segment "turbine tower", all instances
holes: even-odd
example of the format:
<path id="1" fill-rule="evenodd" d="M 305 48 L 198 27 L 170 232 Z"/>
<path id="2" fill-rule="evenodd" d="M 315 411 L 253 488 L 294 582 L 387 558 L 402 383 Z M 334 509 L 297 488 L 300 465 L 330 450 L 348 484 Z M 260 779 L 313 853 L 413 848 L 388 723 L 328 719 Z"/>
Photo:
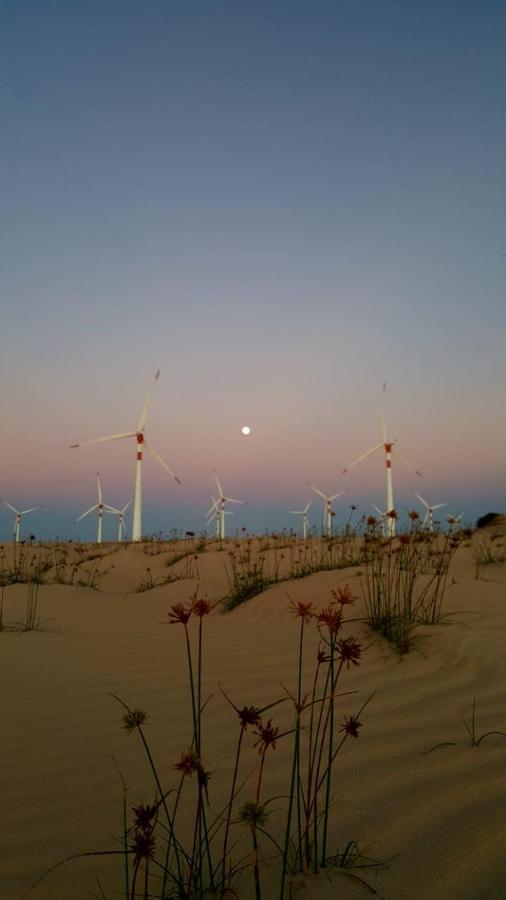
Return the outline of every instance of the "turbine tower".
<path id="1" fill-rule="evenodd" d="M 239 500 L 225 496 L 222 487 L 220 483 L 215 469 L 213 469 L 215 475 L 215 479 L 218 490 L 218 499 L 215 501 L 213 497 L 213 504 L 206 515 L 206 517 L 215 511 L 218 517 L 219 527 L 219 537 L 222 541 L 225 537 L 225 517 L 226 513 L 225 508 L 225 502 L 237 503 L 243 505 L 247 505 L 245 501 Z"/>
<path id="2" fill-rule="evenodd" d="M 312 503 L 312 500 L 309 500 L 303 511 L 290 510 L 289 513 L 303 516 L 302 517 L 302 534 L 303 540 L 306 540 L 308 535 L 308 518 L 307 514 L 310 507 Z"/>
<path id="3" fill-rule="evenodd" d="M 220 539 L 221 524 L 221 520 L 219 512 L 218 502 L 211 493 L 212 505 L 209 511 L 207 512 L 205 517 L 209 525 L 214 521 L 216 521 L 215 532 L 216 539 Z M 235 515 L 229 511 L 223 510 L 223 515 Z"/>
<path id="4" fill-rule="evenodd" d="M 422 526 L 423 527 L 427 526 L 429 532 L 433 532 L 434 530 L 433 514 L 434 510 L 447 506 L 449 504 L 447 502 L 434 505 L 430 505 L 415 489 L 413 492 L 420 502 L 424 505 L 426 509 L 426 513 L 423 521 Z"/>
<path id="5" fill-rule="evenodd" d="M 96 510 L 98 510 L 97 537 L 96 543 L 102 543 L 102 527 L 104 510 L 109 511 L 113 510 L 113 508 L 104 503 L 99 472 L 97 472 L 97 486 L 98 502 L 88 509 L 75 520 L 75 524 L 76 524 L 83 519 Z"/>
<path id="6" fill-rule="evenodd" d="M 386 475 L 386 533 L 388 537 L 395 537 L 395 517 L 388 515 L 395 510 L 394 503 L 392 477 L 392 458 L 394 445 L 398 443 L 397 440 L 388 440 L 387 435 L 384 398 L 386 390 L 386 383 L 383 383 L 383 392 L 381 416 L 382 441 L 362 454 L 346 467 L 342 472 L 343 475 L 356 465 L 383 448 L 385 453 Z M 401 455 L 396 453 L 400 462 L 406 467 L 420 476 L 422 473 L 416 469 L 404 458 Z"/>
<path id="7" fill-rule="evenodd" d="M 177 483 L 181 484 L 180 480 L 172 471 L 161 457 L 145 439 L 145 433 L 147 417 L 156 384 L 161 370 L 157 370 L 154 381 L 147 395 L 138 426 L 136 431 L 98 438 L 82 442 L 86 444 L 99 443 L 128 438 L 136 438 L 136 463 L 133 520 L 132 527 L 132 541 L 140 541 L 142 533 L 142 469 L 143 447 L 145 447 L 158 463 L 174 478 Z M 73 444 L 70 449 L 78 448 L 81 444 Z"/>
<path id="8" fill-rule="evenodd" d="M 20 543 L 20 534 L 21 520 L 23 516 L 39 509 L 43 507 L 39 506 L 34 507 L 23 510 L 19 510 L 5 500 L 5 499 L 1 499 L 0 502 L 4 503 L 11 511 L 15 513 L 14 525 L 13 530 L 13 534 L 15 543 Z"/>
<path id="9" fill-rule="evenodd" d="M 332 501 L 346 493 L 345 490 L 330 496 L 327 496 L 312 484 L 308 483 L 312 490 L 324 500 L 324 504 L 322 524 L 322 530 L 326 532 L 326 535 L 329 539 L 332 535 Z"/>
<path id="10" fill-rule="evenodd" d="M 127 510 L 133 501 L 129 500 L 127 504 L 123 508 L 119 509 L 109 506 L 106 507 L 106 512 L 118 516 L 118 542 L 122 542 L 126 534 L 125 515 Z"/>

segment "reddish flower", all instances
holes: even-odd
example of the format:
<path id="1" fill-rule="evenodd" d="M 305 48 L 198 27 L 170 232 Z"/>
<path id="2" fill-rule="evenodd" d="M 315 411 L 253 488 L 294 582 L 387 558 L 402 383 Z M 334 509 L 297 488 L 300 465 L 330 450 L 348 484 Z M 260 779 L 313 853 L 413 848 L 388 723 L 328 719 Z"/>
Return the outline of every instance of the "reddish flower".
<path id="1" fill-rule="evenodd" d="M 358 665 L 362 650 L 360 643 L 354 637 L 348 637 L 337 641 L 336 647 L 339 658 L 346 663 L 347 669 L 351 665 L 349 664 Z"/>
<path id="2" fill-rule="evenodd" d="M 394 508 L 386 513 L 387 517 L 393 520 L 397 520 L 398 518 L 398 514 Z"/>
<path id="3" fill-rule="evenodd" d="M 310 602 L 305 603 L 301 601 L 296 601 L 290 600 L 290 608 L 293 615 L 297 618 L 299 617 L 303 619 L 306 625 L 314 615 L 314 604 Z"/>
<path id="4" fill-rule="evenodd" d="M 343 724 L 341 725 L 340 730 L 348 735 L 357 738 L 359 735 L 358 729 L 362 726 L 357 716 L 353 715 L 344 720 Z"/>
<path id="5" fill-rule="evenodd" d="M 245 706 L 241 709 L 236 709 L 237 712 L 242 725 L 245 729 L 247 726 L 260 725 L 261 720 L 260 718 L 261 710 L 253 706 Z"/>
<path id="6" fill-rule="evenodd" d="M 341 606 L 353 604 L 357 599 L 357 597 L 353 595 L 351 589 L 348 584 L 343 588 L 339 588 L 335 591 L 331 589 L 331 592 L 335 602 L 339 603 Z"/>
<path id="7" fill-rule="evenodd" d="M 187 606 L 182 602 L 178 602 L 171 607 L 171 610 L 168 614 L 170 624 L 182 624 L 186 626 L 191 615 L 192 611 L 192 605 Z"/>
<path id="8" fill-rule="evenodd" d="M 200 765 L 199 758 L 195 752 L 191 750 L 181 755 L 180 762 L 175 765 L 174 768 L 179 771 L 185 776 L 191 776 L 193 772 L 197 771 Z"/>
<path id="9" fill-rule="evenodd" d="M 320 624 L 326 625 L 331 634 L 335 634 L 340 630 L 342 619 L 342 611 L 334 609 L 330 606 L 321 610 L 317 617 Z"/>
<path id="10" fill-rule="evenodd" d="M 324 651 L 324 650 L 319 647 L 317 653 L 317 663 L 319 664 L 323 664 L 327 659 L 327 657 Z"/>
<path id="11" fill-rule="evenodd" d="M 378 523 L 377 518 L 371 515 L 367 517 L 367 525 L 372 528 L 376 527 Z"/>
<path id="12" fill-rule="evenodd" d="M 143 859 L 148 859 L 153 860 L 155 857 L 156 842 L 150 830 L 149 832 L 135 831 L 131 847 L 135 855 L 135 863 L 138 864 Z"/>
<path id="13" fill-rule="evenodd" d="M 414 522 L 418 520 L 420 518 L 418 512 L 414 510 L 408 513 L 409 518 Z"/>
<path id="14" fill-rule="evenodd" d="M 152 821 L 157 819 L 156 818 L 158 811 L 158 805 L 141 804 L 136 807 L 131 807 L 134 814 L 134 828 L 143 831 L 148 831 L 152 829 L 155 823 Z"/>
<path id="15" fill-rule="evenodd" d="M 269 719 L 265 726 L 259 721 L 259 730 L 255 732 L 259 739 L 255 742 L 254 747 L 259 746 L 259 753 L 261 753 L 270 746 L 275 749 L 277 739 L 279 735 L 279 727 L 272 727 L 272 719 Z"/>
<path id="16" fill-rule="evenodd" d="M 199 598 L 195 595 L 192 599 L 191 611 L 194 616 L 202 618 L 210 613 L 220 601 L 219 600 L 211 601 L 206 598 L 208 597 Z"/>

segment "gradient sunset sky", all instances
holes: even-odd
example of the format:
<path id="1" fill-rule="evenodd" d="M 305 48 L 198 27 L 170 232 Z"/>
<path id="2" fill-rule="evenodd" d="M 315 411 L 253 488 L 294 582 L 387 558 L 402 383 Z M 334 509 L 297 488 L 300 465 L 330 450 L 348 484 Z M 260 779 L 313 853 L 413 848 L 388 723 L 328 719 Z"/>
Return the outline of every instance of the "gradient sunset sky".
<path id="1" fill-rule="evenodd" d="M 184 484 L 180 487 L 149 457 L 144 467 L 144 532 L 203 528 L 216 466 L 226 492 L 250 505 L 236 508 L 232 526 L 258 530 L 297 526 L 288 509 L 301 509 L 310 497 L 310 480 L 328 494 L 350 488 L 336 506 L 336 523 L 345 521 L 352 503 L 365 513 L 385 504 L 383 456 L 377 453 L 343 478 L 341 469 L 380 439 L 381 384 L 386 380 L 388 433 L 424 478 L 398 467 L 393 471 L 396 507 L 414 507 L 413 488 L 472 522 L 487 510 L 506 511 L 506 431 L 505 408 L 506 310 L 505 161 L 506 7 L 498 0 L 278 2 L 139 0 L 8 0 L 0 5 L 2 268 L 1 360 L 3 441 L 0 462 L 0 495 L 19 507 L 44 504 L 25 524 L 39 537 L 93 538 L 94 522 L 72 523 L 95 499 L 95 471 L 100 469 L 106 502 L 123 506 L 133 493 L 134 447 L 132 440 L 68 450 L 69 443 L 135 429 L 155 370 L 161 371 L 146 434 Z M 0 509 L 0 538 L 12 534 L 12 513 Z M 320 509 L 315 497 L 310 523 L 320 525 Z M 117 534 L 111 521 L 105 537 Z"/>

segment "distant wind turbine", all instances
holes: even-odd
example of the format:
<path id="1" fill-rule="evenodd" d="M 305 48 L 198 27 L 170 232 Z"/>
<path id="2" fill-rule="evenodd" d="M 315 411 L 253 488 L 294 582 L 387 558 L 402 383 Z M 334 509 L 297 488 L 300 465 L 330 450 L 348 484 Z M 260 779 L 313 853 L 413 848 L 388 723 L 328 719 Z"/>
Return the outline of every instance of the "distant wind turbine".
<path id="1" fill-rule="evenodd" d="M 386 391 L 386 383 L 383 384 L 383 393 L 381 415 L 382 441 L 362 454 L 346 467 L 342 472 L 343 475 L 356 465 L 383 448 L 385 453 L 386 471 L 386 480 L 387 484 L 386 495 L 387 517 L 386 522 L 387 536 L 391 537 L 395 537 L 395 518 L 389 516 L 389 513 L 395 511 L 394 502 L 392 480 L 392 464 L 393 446 L 398 443 L 397 440 L 388 440 L 387 437 L 384 396 Z M 403 457 L 400 454 L 396 453 L 399 460 L 404 466 L 420 476 L 422 473 L 416 469 Z"/>
<path id="2" fill-rule="evenodd" d="M 213 504 L 208 512 L 205 516 L 211 515 L 215 510 L 217 515 L 219 524 L 219 537 L 222 541 L 225 537 L 225 503 L 230 502 L 243 505 L 247 505 L 245 501 L 239 500 L 225 496 L 222 487 L 220 483 L 215 469 L 213 469 L 214 474 L 219 496 L 216 502 L 213 497 Z"/>
<path id="3" fill-rule="evenodd" d="M 386 511 L 382 511 L 379 507 L 374 504 L 371 504 L 372 507 L 379 516 L 379 521 L 381 529 L 383 536 L 386 536 L 387 530 L 387 518 Z"/>
<path id="4" fill-rule="evenodd" d="M 5 500 L 5 499 L 1 499 L 0 502 L 4 503 L 11 511 L 15 513 L 14 525 L 13 530 L 14 541 L 19 544 L 20 540 L 20 532 L 21 522 L 22 516 L 26 515 L 43 507 L 40 506 L 33 507 L 23 510 L 19 510 Z"/>
<path id="5" fill-rule="evenodd" d="M 462 510 L 459 514 L 453 515 L 448 514 L 447 521 L 450 526 L 450 531 L 457 530 L 460 526 L 462 517 L 464 513 Z"/>
<path id="6" fill-rule="evenodd" d="M 303 516 L 302 517 L 302 536 L 305 541 L 308 535 L 308 518 L 307 514 L 310 507 L 312 503 L 312 500 L 309 500 L 303 511 L 290 510 L 289 513 Z"/>
<path id="7" fill-rule="evenodd" d="M 447 506 L 448 502 L 432 505 L 431 505 L 425 500 L 421 494 L 419 494 L 415 489 L 413 492 L 418 499 L 424 506 L 426 509 L 426 513 L 423 521 L 422 526 L 423 527 L 427 526 L 429 532 L 433 532 L 434 530 L 433 512 L 438 509 Z"/>
<path id="8" fill-rule="evenodd" d="M 322 529 L 330 539 L 332 535 L 332 501 L 345 494 L 348 491 L 344 490 L 333 495 L 327 496 L 312 484 L 308 483 L 309 487 L 324 500 L 323 516 L 322 523 Z"/>
<path id="9" fill-rule="evenodd" d="M 109 506 L 105 507 L 105 511 L 111 514 L 118 516 L 118 542 L 122 542 L 126 534 L 125 515 L 128 508 L 132 504 L 133 500 L 131 498 L 123 508 L 119 509 Z"/>
<path id="10" fill-rule="evenodd" d="M 136 432 L 125 433 L 84 441 L 84 444 L 107 442 L 127 438 L 136 438 L 136 465 L 132 535 L 132 541 L 140 541 L 142 533 L 142 452 L 144 446 L 161 466 L 174 478 L 177 483 L 181 484 L 180 480 L 172 471 L 161 457 L 145 439 L 145 433 L 147 417 L 156 384 L 161 372 L 157 370 L 152 386 L 147 395 Z M 73 444 L 70 449 L 78 448 L 81 444 Z"/>
<path id="11" fill-rule="evenodd" d="M 214 521 L 216 522 L 215 529 L 215 537 L 220 540 L 221 520 L 219 507 L 217 501 L 211 493 L 212 505 L 205 517 L 209 525 Z M 234 515 L 231 511 L 223 510 L 223 515 Z"/>
<path id="12" fill-rule="evenodd" d="M 75 524 L 76 524 L 83 519 L 96 510 L 98 511 L 97 536 L 96 543 L 102 543 L 102 531 L 103 515 L 104 511 L 111 511 L 114 509 L 103 502 L 103 496 L 99 472 L 97 472 L 97 488 L 98 502 L 88 509 L 75 520 Z"/>

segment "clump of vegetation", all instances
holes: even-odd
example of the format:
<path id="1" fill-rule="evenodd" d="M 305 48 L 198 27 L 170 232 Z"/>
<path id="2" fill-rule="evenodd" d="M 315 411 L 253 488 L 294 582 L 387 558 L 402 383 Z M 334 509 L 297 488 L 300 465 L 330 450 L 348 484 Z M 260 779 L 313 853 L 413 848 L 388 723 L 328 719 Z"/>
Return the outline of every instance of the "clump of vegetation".
<path id="1" fill-rule="evenodd" d="M 483 577 L 485 568 L 490 565 L 506 562 L 506 555 L 505 536 L 500 534 L 490 534 L 481 536 L 473 543 L 472 552 L 475 565 L 475 578 L 479 579 Z"/>
<path id="2" fill-rule="evenodd" d="M 318 611 L 312 602 L 290 602 L 291 612 L 299 624 L 296 655 L 296 683 L 267 704 L 238 703 L 220 686 L 222 696 L 230 708 L 237 725 L 235 748 L 230 760 L 229 788 L 221 808 L 211 801 L 213 773 L 207 766 L 209 726 L 204 727 L 204 714 L 208 707 L 203 676 L 205 620 L 219 604 L 195 593 L 187 603 L 178 602 L 170 608 L 169 623 L 180 628 L 186 652 L 192 732 L 181 753 L 168 769 L 157 763 L 147 737 L 148 713 L 115 697 L 122 708 L 122 724 L 127 734 L 137 733 L 153 782 L 154 797 L 132 807 L 128 817 L 127 786 L 122 776 L 124 817 L 119 847 L 97 851 L 97 855 L 116 857 L 122 862 L 122 885 L 114 884 L 114 894 L 129 900 L 136 898 L 194 898 L 236 896 L 239 879 L 250 876 L 255 897 L 290 897 L 290 876 L 300 872 L 316 872 L 330 865 L 374 894 L 378 892 L 359 875 L 361 867 L 380 864 L 366 856 L 354 839 L 332 851 L 335 839 L 332 815 L 338 756 L 357 740 L 363 726 L 362 718 L 371 696 L 354 713 L 348 710 L 350 691 L 341 692 L 342 682 L 362 660 L 363 647 L 353 635 L 344 636 L 345 608 L 356 600 L 348 588 L 333 591 L 329 605 Z M 281 742 L 292 743 L 288 785 L 282 797 L 267 796 L 265 790 L 267 764 Z M 291 704 L 291 722 L 274 721 L 282 704 Z M 313 643 L 313 659 L 307 672 L 304 667 L 308 639 Z M 269 895 L 265 885 L 265 864 L 270 868 Z M 272 875 L 274 862 L 278 877 Z"/>
<path id="3" fill-rule="evenodd" d="M 372 630 L 378 632 L 392 644 L 400 655 L 412 649 L 416 640 L 415 629 L 419 624 L 434 624 L 442 620 L 444 598 L 452 582 L 450 576 L 450 565 L 461 542 L 461 536 L 448 533 L 444 535 L 421 531 L 418 526 L 419 518 L 415 511 L 410 516 L 412 524 L 410 532 L 391 538 L 381 537 L 375 532 L 376 522 L 371 516 L 369 522 L 372 530 L 367 537 L 367 550 L 363 570 L 360 574 L 367 612 L 367 622 Z M 395 510 L 387 515 L 396 518 Z"/>
<path id="4" fill-rule="evenodd" d="M 469 722 L 464 718 L 463 722 L 471 747 L 479 747 L 482 742 L 487 738 L 491 736 L 497 736 L 506 737 L 506 732 L 500 731 L 487 731 L 478 736 L 476 728 L 476 697 L 474 696 L 471 717 Z M 427 751 L 420 751 L 421 755 L 427 755 L 431 753 L 435 750 L 444 747 L 457 746 L 457 742 L 451 741 L 445 741 L 435 745 Z"/>
<path id="5" fill-rule="evenodd" d="M 501 525 L 505 523 L 505 519 L 506 517 L 502 514 L 494 512 L 490 512 L 479 518 L 476 523 L 476 528 L 481 529 L 489 526 L 496 525 L 500 524 Z"/>

